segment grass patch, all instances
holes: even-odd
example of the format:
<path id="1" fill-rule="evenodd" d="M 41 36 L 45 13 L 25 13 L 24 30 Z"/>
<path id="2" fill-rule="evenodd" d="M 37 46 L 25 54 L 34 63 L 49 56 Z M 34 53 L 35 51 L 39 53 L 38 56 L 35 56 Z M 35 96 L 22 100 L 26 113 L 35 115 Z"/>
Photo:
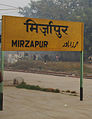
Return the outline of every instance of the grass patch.
<path id="1" fill-rule="evenodd" d="M 62 94 L 66 94 L 72 96 L 78 96 L 78 93 L 75 91 L 66 90 L 62 90 L 61 92 Z"/>
<path id="2" fill-rule="evenodd" d="M 59 93 L 60 93 L 60 90 L 59 89 L 47 88 L 41 88 L 40 86 L 36 85 L 37 86 L 33 85 L 29 85 L 24 82 L 22 82 L 22 83 L 16 86 L 16 88 L 22 88 L 32 90 L 36 90 L 48 92 Z"/>
<path id="3" fill-rule="evenodd" d="M 16 88 L 21 88 L 31 90 L 36 90 L 40 91 L 49 92 L 57 93 L 66 94 L 72 96 L 78 96 L 77 92 L 76 91 L 64 90 L 60 91 L 59 89 L 47 88 L 41 88 L 40 86 L 36 85 L 29 85 L 24 82 L 22 82 L 22 83 L 16 86 Z"/>

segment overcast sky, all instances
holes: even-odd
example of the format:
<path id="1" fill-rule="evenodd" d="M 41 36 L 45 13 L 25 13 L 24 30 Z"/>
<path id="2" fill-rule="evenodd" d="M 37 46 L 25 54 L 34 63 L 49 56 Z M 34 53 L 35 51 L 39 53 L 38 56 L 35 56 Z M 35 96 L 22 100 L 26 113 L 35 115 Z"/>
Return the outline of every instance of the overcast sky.
<path id="1" fill-rule="evenodd" d="M 12 7 L 8 7 L 7 5 L 13 6 L 18 8 L 19 7 L 23 7 L 27 5 L 30 1 L 31 0 L 0 0 L 0 20 L 2 17 L 2 15 L 7 15 L 16 16 L 20 16 L 20 14 L 18 14 L 18 9 L 14 10 L 4 10 L 5 9 L 16 9 Z M 6 5 L 6 6 L 5 7 L 5 5 Z M 2 9 L 3 9 L 3 10 L 2 10 Z"/>

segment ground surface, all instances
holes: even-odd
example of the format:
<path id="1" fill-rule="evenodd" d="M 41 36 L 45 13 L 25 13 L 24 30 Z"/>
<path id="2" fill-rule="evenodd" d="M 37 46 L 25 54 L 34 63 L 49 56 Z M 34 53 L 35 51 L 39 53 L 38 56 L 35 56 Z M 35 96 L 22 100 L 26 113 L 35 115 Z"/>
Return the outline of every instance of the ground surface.
<path id="1" fill-rule="evenodd" d="M 4 87 L 4 111 L 0 112 L 0 119 L 92 119 L 92 80 L 90 79 L 84 79 L 84 101 L 80 101 L 79 98 L 79 96 L 71 96 L 63 94 L 59 94 L 48 92 L 35 91 L 23 89 L 18 89 L 14 87 Z M 25 82 L 26 82 L 29 84 L 38 85 L 42 87 L 57 88 L 61 90 L 73 90 L 78 92 L 79 95 L 79 84 L 80 80 L 76 78 L 64 77 L 55 76 L 49 75 L 35 74 L 29 73 L 11 72 L 7 71 L 9 72 L 4 72 L 4 80 L 12 80 L 16 77 L 20 77 L 24 78 Z"/>

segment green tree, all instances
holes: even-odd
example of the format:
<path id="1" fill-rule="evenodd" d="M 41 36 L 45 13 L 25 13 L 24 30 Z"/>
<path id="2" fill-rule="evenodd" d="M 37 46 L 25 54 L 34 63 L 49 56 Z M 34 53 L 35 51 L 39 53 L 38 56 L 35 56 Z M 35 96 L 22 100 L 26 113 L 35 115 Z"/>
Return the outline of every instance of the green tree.
<path id="1" fill-rule="evenodd" d="M 24 8 L 20 8 L 20 12 L 18 12 L 26 17 L 44 18 L 51 19 L 65 20 L 72 21 L 77 21 L 84 22 L 85 26 L 85 32 L 84 30 L 85 38 L 85 43 L 84 41 L 85 50 L 89 56 L 90 55 L 92 54 L 92 45 L 91 47 L 92 41 L 92 32 L 91 34 L 92 28 L 92 0 L 44 0 L 34 1 L 30 0 L 30 3 L 26 6 Z"/>

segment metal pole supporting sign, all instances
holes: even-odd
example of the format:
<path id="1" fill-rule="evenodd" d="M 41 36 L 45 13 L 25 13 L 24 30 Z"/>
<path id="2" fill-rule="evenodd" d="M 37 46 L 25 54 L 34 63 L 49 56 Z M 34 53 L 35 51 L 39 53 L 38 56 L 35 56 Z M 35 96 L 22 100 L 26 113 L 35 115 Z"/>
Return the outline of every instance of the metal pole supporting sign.
<path id="1" fill-rule="evenodd" d="M 0 111 L 4 110 L 3 109 L 3 77 L 4 65 L 4 50 L 3 52 L 1 47 L 1 66 L 0 79 Z"/>
<path id="2" fill-rule="evenodd" d="M 83 51 L 81 51 L 80 54 L 80 101 L 83 101 Z"/>

